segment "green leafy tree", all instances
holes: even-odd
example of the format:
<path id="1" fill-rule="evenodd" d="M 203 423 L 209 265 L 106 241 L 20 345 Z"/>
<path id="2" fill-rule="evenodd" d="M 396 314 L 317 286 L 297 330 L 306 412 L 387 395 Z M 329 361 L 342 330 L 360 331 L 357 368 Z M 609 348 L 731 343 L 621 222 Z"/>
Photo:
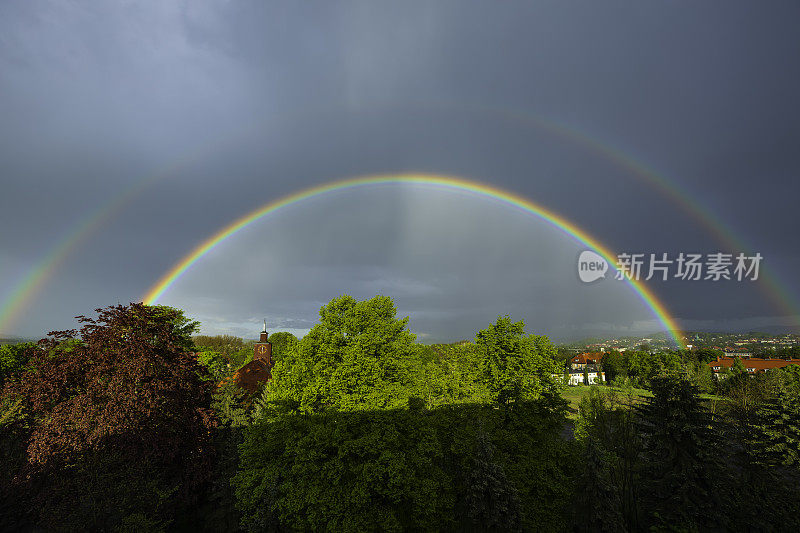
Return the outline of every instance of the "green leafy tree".
<path id="1" fill-rule="evenodd" d="M 524 335 L 524 322 L 512 322 L 509 316 L 499 316 L 496 323 L 477 333 L 476 343 L 483 357 L 483 377 L 488 386 L 493 401 L 508 407 L 516 401 L 537 399 L 544 394 L 555 394 L 556 388 L 552 375 L 560 372 L 556 362 L 556 350 L 547 337 L 534 335 Z"/>
<path id="2" fill-rule="evenodd" d="M 800 441 L 800 410 L 796 398 L 787 390 L 784 376 L 780 371 L 754 376 L 741 375 L 741 379 L 733 380 L 726 393 L 726 399 L 729 442 L 727 448 L 730 460 L 733 464 L 738 490 L 734 492 L 733 518 L 739 527 L 750 530 L 795 530 L 800 528 L 798 497 L 798 483 L 800 479 L 798 448 Z M 772 506 L 771 513 L 763 513 L 760 509 Z"/>
<path id="3" fill-rule="evenodd" d="M 683 365 L 680 357 L 677 352 L 669 351 L 658 353 L 659 372 L 664 373 L 681 373 L 683 370 Z"/>
<path id="4" fill-rule="evenodd" d="M 295 348 L 298 342 L 297 337 L 291 333 L 287 332 L 277 332 L 269 335 L 268 339 L 272 346 L 272 356 L 274 361 L 284 358 L 288 352 Z"/>
<path id="5" fill-rule="evenodd" d="M 625 374 L 628 376 L 633 384 L 640 387 L 646 387 L 659 366 L 658 359 L 646 351 L 637 350 L 639 351 L 626 351 L 624 355 Z"/>
<path id="6" fill-rule="evenodd" d="M 695 384 L 701 392 L 712 393 L 716 390 L 716 381 L 713 373 L 710 367 L 704 363 L 700 363 L 694 374 L 694 382 Z"/>
<path id="7" fill-rule="evenodd" d="M 399 408 L 348 412 L 330 410 L 314 414 L 283 413 L 245 427 L 239 470 L 233 481 L 245 529 L 253 531 L 318 530 L 353 531 L 466 531 L 522 529 L 527 530 L 558 531 L 564 528 L 566 502 L 571 494 L 569 483 L 576 465 L 572 445 L 561 437 L 563 422 L 532 401 L 507 414 L 492 405 L 461 404 L 430 409 Z"/>
<path id="8" fill-rule="evenodd" d="M 700 348 L 692 352 L 696 358 L 699 363 L 707 363 L 716 360 L 716 359 L 724 356 L 724 352 L 722 350 L 718 350 L 709 348 Z"/>
<path id="9" fill-rule="evenodd" d="M 461 344 L 439 345 L 432 348 L 433 355 L 429 355 L 428 360 L 421 364 L 416 375 L 414 388 L 419 396 L 425 400 L 428 406 L 449 405 L 469 402 L 484 403 L 491 401 L 491 394 L 485 381 L 482 377 L 483 367 L 483 360 L 482 351 L 474 343 L 463 343 Z"/>
<path id="10" fill-rule="evenodd" d="M 602 360 L 602 367 L 608 382 L 614 381 L 618 377 L 622 378 L 627 377 L 627 372 L 624 363 L 624 357 L 620 352 L 615 350 L 605 354 Z"/>
<path id="11" fill-rule="evenodd" d="M 640 527 L 640 467 L 641 439 L 632 407 L 635 401 L 630 387 L 626 394 L 620 395 L 613 389 L 607 392 L 598 387 L 592 387 L 587 395 L 581 401 L 574 435 L 583 449 L 583 467 L 575 488 L 579 511 L 575 517 L 575 525 L 578 529 L 589 530 L 604 528 L 614 530 L 619 521 L 619 530 L 637 531 Z"/>
<path id="12" fill-rule="evenodd" d="M 590 437 L 586 440 L 583 457 L 583 469 L 576 483 L 575 490 L 576 497 L 574 502 L 575 516 L 574 522 L 575 530 L 583 532 L 615 532 L 626 531 L 623 520 L 618 489 L 614 484 L 611 472 L 611 460 L 608 454 L 594 438 Z"/>
<path id="13" fill-rule="evenodd" d="M 302 530 L 307 531 L 388 531 L 448 529 L 448 524 L 452 524 L 455 486 L 445 472 L 440 458 L 444 450 L 436 437 L 440 435 L 427 414 L 401 409 L 390 410 L 341 412 L 330 411 L 311 415 L 284 415 L 268 421 L 263 420 L 247 428 L 241 450 L 240 471 L 233 479 L 239 507 L 243 510 L 243 526 L 250 531 Z"/>
<path id="14" fill-rule="evenodd" d="M 237 428 L 251 424 L 253 413 L 253 405 L 246 391 L 238 386 L 231 380 L 226 380 L 220 384 L 212 396 L 212 405 L 221 426 Z"/>
<path id="15" fill-rule="evenodd" d="M 732 377 L 734 377 L 745 373 L 746 369 L 744 365 L 739 357 L 735 357 L 735 358 L 730 370 Z"/>
<path id="16" fill-rule="evenodd" d="M 2 388 L 4 382 L 17 372 L 21 371 L 29 359 L 35 347 L 35 343 L 18 343 L 16 344 L 10 344 L 0 345 L 0 388 Z"/>
<path id="17" fill-rule="evenodd" d="M 413 378 L 418 366 L 418 350 L 414 343 L 414 336 L 406 329 L 408 318 L 397 319 L 394 305 L 390 297 L 378 296 L 366 301 L 357 301 L 348 294 L 332 300 L 320 309 L 320 320 L 287 356 L 277 362 L 272 371 L 273 379 L 265 390 L 265 400 L 276 404 L 291 405 L 304 412 L 317 412 L 327 409 L 352 410 L 406 406 L 409 397 L 414 395 Z"/>
<path id="18" fill-rule="evenodd" d="M 229 360 L 220 353 L 213 351 L 205 351 L 197 353 L 197 361 L 209 372 L 209 379 L 215 381 L 219 381 L 230 375 L 233 370 L 229 362 Z"/>

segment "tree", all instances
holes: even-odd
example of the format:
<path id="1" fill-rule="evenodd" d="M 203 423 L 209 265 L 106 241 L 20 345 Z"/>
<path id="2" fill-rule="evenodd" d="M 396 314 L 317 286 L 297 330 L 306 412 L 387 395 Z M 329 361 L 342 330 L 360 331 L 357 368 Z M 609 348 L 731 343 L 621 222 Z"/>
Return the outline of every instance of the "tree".
<path id="1" fill-rule="evenodd" d="M 739 489 L 734 494 L 733 517 L 738 527 L 749 530 L 797 530 L 800 526 L 798 518 L 798 486 L 800 479 L 798 448 L 800 441 L 800 411 L 797 399 L 786 386 L 785 374 L 780 371 L 752 376 L 740 375 L 740 379 L 731 380 L 731 385 L 726 392 L 729 443 L 727 447 Z M 759 510 L 769 506 L 773 507 L 771 513 L 764 513 Z"/>
<path id="2" fill-rule="evenodd" d="M 378 296 L 366 301 L 357 301 L 348 294 L 334 299 L 320 309 L 320 322 L 283 358 L 277 361 L 272 370 L 273 380 L 265 387 L 264 399 L 274 403 L 293 406 L 303 412 L 318 412 L 326 409 L 355 410 L 406 406 L 409 397 L 413 395 L 413 378 L 418 366 L 418 350 L 414 343 L 414 336 L 406 329 L 408 318 L 397 319 L 394 305 L 390 297 Z"/>
<path id="3" fill-rule="evenodd" d="M 433 356 L 429 356 L 427 361 L 423 362 L 416 374 L 416 384 L 415 389 L 428 406 L 433 406 L 471 402 L 478 403 L 486 403 L 491 401 L 491 394 L 482 376 L 483 361 L 481 349 L 473 343 L 460 344 L 438 345 L 431 348 L 423 347 L 424 353 L 433 352 Z"/>
<path id="4" fill-rule="evenodd" d="M 583 467 L 575 489 L 579 506 L 574 525 L 580 530 L 635 531 L 639 529 L 639 465 L 641 442 L 631 406 L 634 400 L 631 389 L 626 397 L 620 398 L 614 389 L 606 391 L 598 387 L 592 387 L 587 395 L 581 400 L 574 434 L 583 451 Z"/>
<path id="5" fill-rule="evenodd" d="M 721 350 L 712 349 L 708 348 L 699 348 L 692 352 L 695 357 L 699 363 L 707 363 L 715 360 L 724 356 L 724 352 Z"/>
<path id="6" fill-rule="evenodd" d="M 632 382 L 638 386 L 646 386 L 649 382 L 651 376 L 653 376 L 658 365 L 658 360 L 648 352 L 644 351 L 626 351 L 624 355 L 625 374 L 630 377 Z"/>
<path id="7" fill-rule="evenodd" d="M 697 368 L 694 377 L 694 382 L 695 384 L 701 392 L 712 393 L 716 387 L 716 382 L 711 368 L 706 363 L 701 363 Z"/>
<path id="8" fill-rule="evenodd" d="M 626 531 L 623 521 L 618 489 L 612 482 L 609 454 L 603 450 L 598 442 L 593 438 L 589 437 L 586 442 L 583 457 L 583 470 L 577 481 L 575 492 L 577 501 L 575 503 L 575 526 L 577 531 L 594 532 L 615 532 Z"/>
<path id="9" fill-rule="evenodd" d="M 624 364 L 624 359 L 622 355 L 619 351 L 614 350 L 604 355 L 602 361 L 602 367 L 606 377 L 606 381 L 610 382 L 615 380 L 618 377 L 626 377 L 627 373 Z"/>
<path id="10" fill-rule="evenodd" d="M 209 372 L 209 378 L 216 382 L 220 381 L 229 375 L 234 370 L 231 366 L 228 359 L 218 352 L 212 351 L 205 351 L 197 353 L 197 361 Z"/>
<path id="11" fill-rule="evenodd" d="M 734 360 L 733 364 L 731 366 L 731 373 L 733 377 L 740 375 L 746 372 L 744 365 L 738 355 Z"/>
<path id="12" fill-rule="evenodd" d="M 272 355 L 274 362 L 282 358 L 291 350 L 295 347 L 298 342 L 297 337 L 291 333 L 287 332 L 277 332 L 269 335 L 268 339 L 272 346 Z"/>
<path id="13" fill-rule="evenodd" d="M 6 380 L 16 373 L 22 370 L 24 366 L 28 361 L 32 352 L 35 347 L 35 343 L 19 343 L 15 344 L 10 344 L 0 345 L 0 389 Z"/>
<path id="14" fill-rule="evenodd" d="M 214 336 L 202 335 L 197 335 L 192 337 L 195 346 L 202 350 L 219 352 L 228 355 L 244 346 L 244 342 L 242 338 L 230 335 L 218 335 Z"/>
<path id="15" fill-rule="evenodd" d="M 239 508 L 243 511 L 243 527 L 250 531 L 428 531 L 447 528 L 453 521 L 454 494 L 456 487 L 443 468 L 453 462 L 440 460 L 446 451 L 437 438 L 451 435 L 456 428 L 435 424 L 438 418 L 405 409 L 382 409 L 378 410 L 344 412 L 330 411 L 313 414 L 284 414 L 269 420 L 261 420 L 246 428 L 241 451 L 240 470 L 233 479 Z"/>
<path id="16" fill-rule="evenodd" d="M 520 513 L 519 496 L 515 487 L 509 482 L 502 466 L 494 461 L 494 447 L 485 432 L 479 431 L 475 451 L 473 455 L 473 466 L 467 480 L 466 504 L 469 517 L 475 530 L 480 531 L 516 531 L 520 529 Z"/>
<path id="17" fill-rule="evenodd" d="M 97 319 L 79 317 L 81 330 L 51 332 L 49 338 L 40 342 L 21 378 L 5 385 L 0 402 L 18 402 L 25 430 L 24 434 L 26 463 L 11 481 L 19 507 L 31 510 L 37 528 L 110 529 L 135 522 L 163 528 L 176 516 L 177 509 L 190 505 L 204 480 L 213 456 L 209 437 L 214 421 L 209 411 L 210 390 L 201 378 L 203 371 L 191 351 L 191 333 L 198 325 L 184 317 L 181 311 L 166 307 L 134 304 L 98 309 Z"/>
<path id="18" fill-rule="evenodd" d="M 495 323 L 477 333 L 476 343 L 483 357 L 483 367 L 482 372 L 493 400 L 502 405 L 509 406 L 517 401 L 537 399 L 544 394 L 551 394 L 556 390 L 552 375 L 560 372 L 556 363 L 556 350 L 547 337 L 534 335 L 524 335 L 524 322 L 512 322 L 509 316 L 500 316 Z"/>
<path id="19" fill-rule="evenodd" d="M 651 378 L 652 398 L 639 408 L 639 429 L 644 447 L 642 457 L 642 493 L 643 506 L 653 526 L 660 527 L 666 524 L 691 531 L 726 529 L 727 510 L 723 496 L 727 477 L 718 451 L 725 448 L 718 427 L 701 404 L 696 387 L 681 375 L 667 374 Z"/>

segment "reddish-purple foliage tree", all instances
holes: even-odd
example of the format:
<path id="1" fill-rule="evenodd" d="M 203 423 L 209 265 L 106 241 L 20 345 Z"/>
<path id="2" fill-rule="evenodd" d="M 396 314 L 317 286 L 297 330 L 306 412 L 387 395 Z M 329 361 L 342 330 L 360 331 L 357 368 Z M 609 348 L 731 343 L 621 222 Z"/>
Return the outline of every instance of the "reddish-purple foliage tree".
<path id="1" fill-rule="evenodd" d="M 98 318 L 77 317 L 83 325 L 79 330 L 50 332 L 48 339 L 40 341 L 31 358 L 28 369 L 4 387 L 0 400 L 17 406 L 27 431 L 26 465 L 17 472 L 14 483 L 25 487 L 33 500 L 53 512 L 69 508 L 80 515 L 89 512 L 99 518 L 94 525 L 104 529 L 132 515 L 159 523 L 165 516 L 153 517 L 153 513 L 168 515 L 167 508 L 188 503 L 208 474 L 213 457 L 211 432 L 216 423 L 210 408 L 210 383 L 201 379 L 203 371 L 189 348 L 197 324 L 186 319 L 181 311 L 167 307 L 132 304 L 98 309 Z M 90 493 L 74 497 L 64 491 L 72 491 L 80 484 Z M 52 522 L 39 516 L 36 521 L 45 525 Z M 126 489 L 140 492 L 129 499 Z"/>

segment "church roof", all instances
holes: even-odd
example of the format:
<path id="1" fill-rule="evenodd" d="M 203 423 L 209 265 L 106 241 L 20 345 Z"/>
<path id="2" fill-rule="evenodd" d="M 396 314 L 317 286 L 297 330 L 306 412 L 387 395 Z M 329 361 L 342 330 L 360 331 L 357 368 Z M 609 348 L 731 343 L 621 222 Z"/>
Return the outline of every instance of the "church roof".
<path id="1" fill-rule="evenodd" d="M 251 393 L 255 393 L 262 385 L 271 379 L 271 369 L 266 360 L 262 359 L 256 359 L 246 364 L 234 373 L 233 378 L 235 384 Z"/>

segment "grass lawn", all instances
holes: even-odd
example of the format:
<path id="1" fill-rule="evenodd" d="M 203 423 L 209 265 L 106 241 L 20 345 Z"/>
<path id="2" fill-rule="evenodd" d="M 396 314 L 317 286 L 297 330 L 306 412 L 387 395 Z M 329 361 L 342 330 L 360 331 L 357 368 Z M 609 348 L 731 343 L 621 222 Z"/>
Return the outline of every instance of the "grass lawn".
<path id="1" fill-rule="evenodd" d="M 581 385 L 576 386 L 567 386 L 562 393 L 562 397 L 569 402 L 568 409 L 570 418 L 577 418 L 578 407 L 582 398 L 588 395 L 593 386 Z M 630 390 L 636 402 L 641 398 L 652 397 L 652 393 L 645 389 L 634 388 Z M 617 387 L 612 387 L 604 385 L 597 385 L 597 388 L 602 391 L 607 392 L 612 390 L 616 391 L 622 400 L 627 394 L 625 390 Z M 705 393 L 701 393 L 700 398 L 704 400 L 722 400 L 722 397 Z"/>

